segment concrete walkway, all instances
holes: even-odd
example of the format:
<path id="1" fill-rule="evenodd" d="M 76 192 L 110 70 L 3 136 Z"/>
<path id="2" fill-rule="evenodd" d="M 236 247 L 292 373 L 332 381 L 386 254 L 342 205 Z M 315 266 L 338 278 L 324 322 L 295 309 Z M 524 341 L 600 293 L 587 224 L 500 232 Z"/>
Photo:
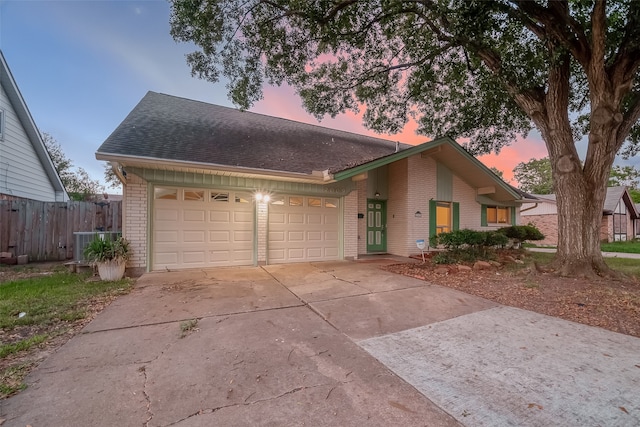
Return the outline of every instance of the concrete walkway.
<path id="1" fill-rule="evenodd" d="M 548 426 L 640 426 L 640 339 L 500 305 L 460 292 L 382 271 L 377 267 L 386 260 L 366 262 L 343 262 L 268 266 L 263 268 L 235 268 L 146 274 L 130 294 L 119 298 L 73 339 L 39 366 L 28 378 L 29 389 L 0 403 L 0 418 L 6 419 L 4 426 L 208 426 L 212 425 L 415 426 Z M 197 318 L 197 326 L 186 322 Z"/>

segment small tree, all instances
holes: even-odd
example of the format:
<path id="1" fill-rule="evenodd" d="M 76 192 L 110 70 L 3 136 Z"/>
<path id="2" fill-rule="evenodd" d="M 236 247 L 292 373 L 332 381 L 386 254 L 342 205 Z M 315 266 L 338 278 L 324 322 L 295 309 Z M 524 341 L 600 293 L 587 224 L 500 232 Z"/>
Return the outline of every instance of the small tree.
<path id="1" fill-rule="evenodd" d="M 103 192 L 104 188 L 98 180 L 93 180 L 86 171 L 82 167 L 73 168 L 73 163 L 65 154 L 60 144 L 49 133 L 44 133 L 42 136 L 46 148 L 65 188 L 71 199 L 80 201 L 84 200 L 88 200 Z"/>
<path id="2" fill-rule="evenodd" d="M 526 192 L 534 194 L 549 194 L 553 193 L 553 180 L 550 160 L 546 157 L 539 159 L 531 159 L 527 162 L 521 162 L 513 169 L 514 178 L 518 183 L 520 189 Z"/>

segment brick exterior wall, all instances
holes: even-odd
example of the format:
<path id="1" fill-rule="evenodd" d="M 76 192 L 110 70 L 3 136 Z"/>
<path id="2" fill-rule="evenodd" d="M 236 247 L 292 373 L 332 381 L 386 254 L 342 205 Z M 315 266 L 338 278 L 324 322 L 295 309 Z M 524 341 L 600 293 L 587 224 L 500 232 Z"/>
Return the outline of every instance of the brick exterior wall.
<path id="1" fill-rule="evenodd" d="M 476 202 L 476 190 L 459 178 L 454 175 L 453 180 L 453 201 L 460 203 L 459 218 L 459 225 L 460 229 L 488 230 L 496 227 L 481 227 L 481 205 Z"/>
<path id="2" fill-rule="evenodd" d="M 343 198 L 343 202 L 344 206 L 343 211 L 343 255 L 345 259 L 357 259 L 358 255 L 358 246 L 359 226 L 357 217 L 359 206 L 359 191 L 353 191 Z"/>
<path id="3" fill-rule="evenodd" d="M 147 223 L 150 218 L 148 214 L 148 206 L 147 182 L 143 179 L 133 174 L 127 175 L 127 182 L 123 187 L 123 235 L 129 240 L 132 253 L 131 257 L 127 264 L 127 270 L 131 269 L 133 274 L 145 272 L 147 268 Z"/>
<path id="4" fill-rule="evenodd" d="M 558 242 L 558 222 L 556 214 L 551 214 L 547 215 L 532 215 L 522 216 L 521 219 L 523 225 L 531 223 L 540 230 L 545 237 L 543 240 L 533 242 L 538 245 L 549 245 L 556 246 Z"/>
<path id="5" fill-rule="evenodd" d="M 256 210 L 257 214 L 256 219 L 257 257 L 256 261 L 258 265 L 265 265 L 267 262 L 267 253 L 268 231 L 268 208 L 269 204 L 262 201 L 256 201 Z"/>

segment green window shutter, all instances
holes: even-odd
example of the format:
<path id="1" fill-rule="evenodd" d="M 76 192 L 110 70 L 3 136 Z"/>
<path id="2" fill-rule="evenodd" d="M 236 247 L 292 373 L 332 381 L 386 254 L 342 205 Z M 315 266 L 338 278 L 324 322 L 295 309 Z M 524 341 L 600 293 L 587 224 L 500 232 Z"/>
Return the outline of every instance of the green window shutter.
<path id="1" fill-rule="evenodd" d="M 488 225 L 487 218 L 487 206 L 483 204 L 481 206 L 481 226 L 486 226 Z"/>
<path id="2" fill-rule="evenodd" d="M 434 200 L 430 200 L 429 203 L 429 237 L 432 237 L 436 235 L 436 201 Z"/>
<path id="3" fill-rule="evenodd" d="M 516 208 L 514 207 L 510 207 L 509 210 L 510 210 L 511 218 L 511 225 L 516 225 Z"/>
<path id="4" fill-rule="evenodd" d="M 452 211 L 453 217 L 453 222 L 452 227 L 453 225 L 453 230 L 459 230 L 459 203 L 457 202 L 453 202 L 453 213 Z"/>

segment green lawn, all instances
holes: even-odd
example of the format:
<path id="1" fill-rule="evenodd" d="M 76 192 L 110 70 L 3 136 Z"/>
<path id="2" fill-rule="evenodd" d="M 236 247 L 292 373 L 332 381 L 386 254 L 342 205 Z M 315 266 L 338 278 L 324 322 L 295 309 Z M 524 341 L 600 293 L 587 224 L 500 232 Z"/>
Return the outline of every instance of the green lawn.
<path id="1" fill-rule="evenodd" d="M 55 271 L 33 272 L 37 276 L 0 283 L 0 330 L 2 331 L 0 345 L 0 363 L 7 357 L 23 356 L 27 353 L 46 343 L 50 339 L 63 333 L 71 327 L 73 323 L 89 316 L 88 305 L 93 301 L 103 301 L 128 292 L 131 288 L 133 282 L 126 279 L 121 281 L 109 282 L 96 281 L 85 275 L 69 273 L 65 269 Z M 21 378 L 28 372 L 23 362 L 0 369 L 0 399 L 25 388 Z M 2 267 L 4 272 L 9 267 Z"/>
<path id="2" fill-rule="evenodd" d="M 621 242 L 601 243 L 601 251 L 606 252 L 631 253 L 640 253 L 640 240 L 633 240 Z M 532 242 L 525 242 L 522 246 L 526 248 L 531 247 L 544 247 L 555 248 L 555 246 L 539 246 Z"/>
<path id="3" fill-rule="evenodd" d="M 621 242 L 603 243 L 601 245 L 601 250 L 605 252 L 611 252 L 634 253 L 640 253 L 640 240 L 632 240 L 628 241 Z"/>
<path id="4" fill-rule="evenodd" d="M 640 279 L 640 261 L 637 259 L 615 258 L 605 258 L 605 261 L 608 266 L 613 269 L 634 277 Z M 553 259 L 554 253 L 529 252 L 530 256 L 541 264 L 547 264 Z"/>

